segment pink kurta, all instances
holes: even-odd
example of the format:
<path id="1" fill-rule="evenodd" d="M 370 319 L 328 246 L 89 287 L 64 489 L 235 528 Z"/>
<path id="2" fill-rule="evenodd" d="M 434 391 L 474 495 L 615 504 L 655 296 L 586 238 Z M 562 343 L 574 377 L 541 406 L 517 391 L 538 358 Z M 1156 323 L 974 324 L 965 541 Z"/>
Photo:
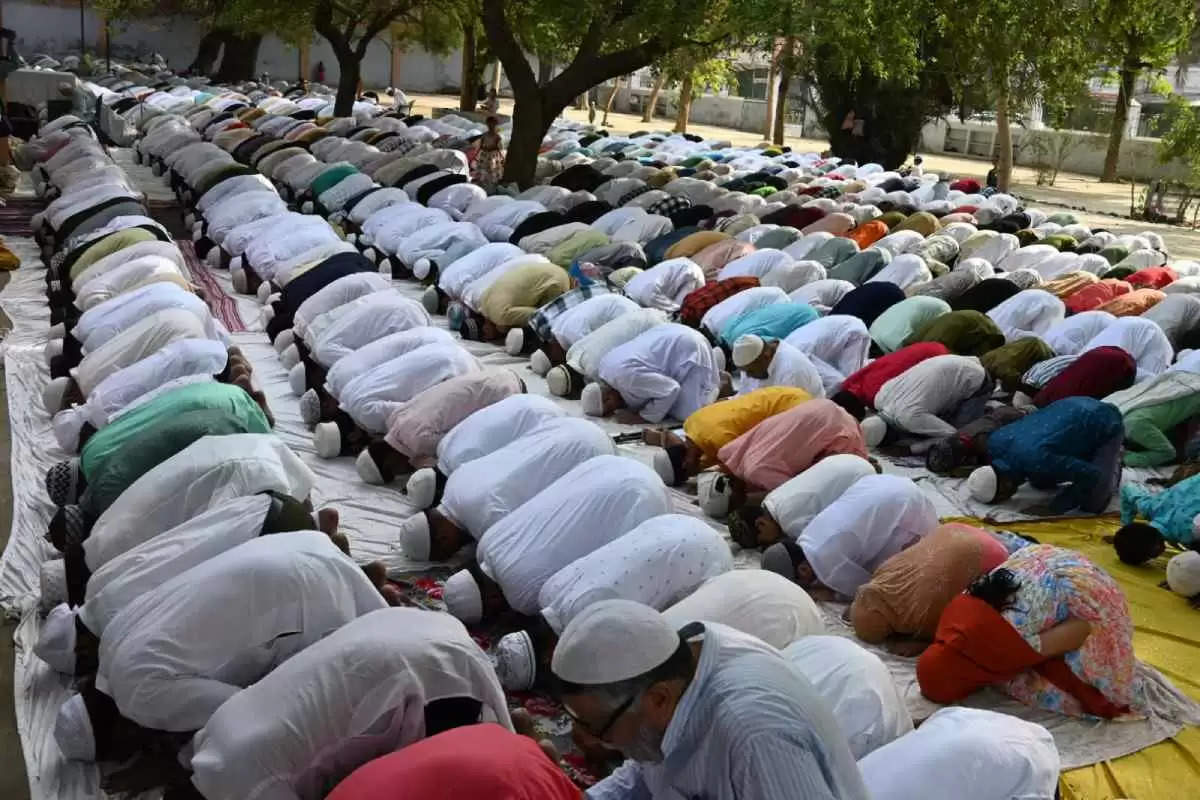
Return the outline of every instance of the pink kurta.
<path id="1" fill-rule="evenodd" d="M 512 371 L 505 368 L 468 373 L 440 383 L 420 393 L 390 415 L 385 441 L 396 451 L 409 458 L 414 467 L 433 466 L 436 462 L 437 443 L 457 424 L 474 412 L 524 390 L 520 378 Z"/>
<path id="2" fill-rule="evenodd" d="M 846 453 L 868 458 L 867 449 L 857 422 L 849 413 L 830 400 L 816 399 L 764 420 L 747 432 L 724 446 L 718 452 L 718 461 L 728 472 L 740 478 L 750 486 L 769 492 L 827 456 Z"/>

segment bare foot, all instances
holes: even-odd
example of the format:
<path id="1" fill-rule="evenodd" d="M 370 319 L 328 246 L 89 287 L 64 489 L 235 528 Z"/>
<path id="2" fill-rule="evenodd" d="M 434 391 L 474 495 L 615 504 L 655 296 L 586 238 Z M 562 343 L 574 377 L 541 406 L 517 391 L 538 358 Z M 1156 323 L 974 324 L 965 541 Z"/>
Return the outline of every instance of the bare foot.
<path id="1" fill-rule="evenodd" d="M 536 727 L 532 716 L 528 711 L 522 708 L 511 710 L 510 716 L 515 732 L 523 736 L 536 739 L 537 735 Z"/>
<path id="2" fill-rule="evenodd" d="M 382 563 L 383 562 L 375 561 L 363 566 L 364 571 L 376 587 L 380 587 L 384 586 L 387 580 L 387 576 L 386 569 Z"/>
<path id="3" fill-rule="evenodd" d="M 346 535 L 336 532 L 328 533 L 328 535 L 332 542 L 344 553 L 348 556 L 351 556 L 349 542 Z"/>
<path id="4" fill-rule="evenodd" d="M 319 510 L 317 513 L 318 529 L 330 535 L 337 533 L 340 519 L 340 515 L 336 508 L 332 507 L 327 507 Z"/>

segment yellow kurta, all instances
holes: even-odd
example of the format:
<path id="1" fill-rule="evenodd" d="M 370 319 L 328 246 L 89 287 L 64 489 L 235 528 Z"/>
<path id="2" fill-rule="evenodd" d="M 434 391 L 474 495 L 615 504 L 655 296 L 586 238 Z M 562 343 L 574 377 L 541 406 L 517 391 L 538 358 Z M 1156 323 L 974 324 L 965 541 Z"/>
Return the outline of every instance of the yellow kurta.
<path id="1" fill-rule="evenodd" d="M 689 440 L 703 451 L 705 463 L 715 463 L 717 452 L 721 447 L 737 438 L 764 420 L 794 407 L 811 399 L 811 395 L 802 389 L 791 387 L 767 387 L 705 406 L 687 417 L 684 423 L 684 431 Z"/>

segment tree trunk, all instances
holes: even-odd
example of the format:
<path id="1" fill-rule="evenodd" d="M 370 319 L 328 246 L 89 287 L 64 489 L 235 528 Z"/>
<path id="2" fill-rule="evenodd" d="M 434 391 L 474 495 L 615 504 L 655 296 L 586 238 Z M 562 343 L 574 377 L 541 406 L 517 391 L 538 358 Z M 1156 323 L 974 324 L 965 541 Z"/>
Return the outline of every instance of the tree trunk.
<path id="1" fill-rule="evenodd" d="M 997 176 L 997 189 L 1001 192 L 1008 192 L 1012 174 L 1012 148 L 1011 129 L 1009 117 L 1009 98 L 1006 90 L 1001 90 L 998 94 L 996 100 L 996 138 L 998 151 Z"/>
<path id="2" fill-rule="evenodd" d="M 614 79 L 614 85 L 607 99 L 603 118 L 601 124 L 602 127 L 606 126 L 610 123 L 608 118 L 620 87 L 620 78 Z"/>
<path id="3" fill-rule="evenodd" d="M 692 76 L 689 73 L 682 81 L 679 93 L 679 97 L 677 107 L 677 113 L 674 131 L 680 133 L 686 133 L 692 100 L 693 86 Z"/>
<path id="4" fill-rule="evenodd" d="M 790 90 L 790 72 L 785 69 L 780 72 L 778 100 L 776 104 L 772 142 L 777 145 L 783 145 L 785 138 L 784 128 L 787 112 L 788 94 Z"/>
<path id="5" fill-rule="evenodd" d="M 553 78 L 554 63 L 549 57 L 538 56 L 538 82 L 539 86 L 545 86 Z"/>
<path id="6" fill-rule="evenodd" d="M 542 106 L 542 91 L 527 95 L 514 89 L 516 95 L 514 108 L 512 133 L 506 157 L 503 181 L 507 183 L 515 183 L 525 189 L 534 184 L 538 153 L 542 142 L 556 113 L 547 114 Z"/>
<path id="7" fill-rule="evenodd" d="M 771 58 L 769 64 L 766 103 L 766 113 L 764 118 L 763 139 L 767 140 L 771 138 L 775 117 L 775 111 L 777 99 L 776 87 L 778 72 L 778 62 L 780 54 L 777 48 L 773 43 Z"/>
<path id="8" fill-rule="evenodd" d="M 353 49 L 335 49 L 339 70 L 339 77 L 335 101 L 334 114 L 338 117 L 350 117 L 353 112 L 353 105 L 358 96 L 358 90 L 361 72 L 361 56 Z"/>
<path id="9" fill-rule="evenodd" d="M 642 122 L 648 123 L 652 122 L 656 109 L 658 98 L 665 83 L 666 77 L 665 73 L 660 72 L 654 83 L 646 105 L 644 106 L 642 116 Z"/>
<path id="10" fill-rule="evenodd" d="M 258 53 L 262 40 L 262 35 L 253 33 L 244 35 L 227 33 L 224 43 L 224 51 L 219 68 L 213 78 L 214 82 L 229 83 L 251 80 L 255 78 Z"/>
<path id="11" fill-rule="evenodd" d="M 1126 59 L 1121 68 L 1119 90 L 1110 131 L 1105 160 L 1101 181 L 1108 182 L 1116 182 L 1118 175 L 1121 147 L 1123 140 L 1131 101 L 1138 70 L 1130 59 Z"/>
<path id="12" fill-rule="evenodd" d="M 476 92 L 477 86 L 475 78 L 476 72 L 475 58 L 476 50 L 476 30 L 474 20 L 463 24 L 463 35 L 460 94 L 459 101 L 461 111 L 474 111 L 476 104 Z"/>
<path id="13" fill-rule="evenodd" d="M 192 74 L 210 76 L 220 55 L 226 32 L 215 30 L 210 30 L 204 34 L 198 45 L 197 52 L 187 71 Z"/>

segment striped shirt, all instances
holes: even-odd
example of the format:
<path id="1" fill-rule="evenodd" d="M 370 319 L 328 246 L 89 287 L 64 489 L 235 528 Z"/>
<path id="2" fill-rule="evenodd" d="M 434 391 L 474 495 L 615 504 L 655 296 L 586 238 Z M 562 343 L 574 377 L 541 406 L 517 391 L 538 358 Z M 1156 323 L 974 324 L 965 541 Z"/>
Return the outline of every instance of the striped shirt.
<path id="1" fill-rule="evenodd" d="M 704 623 L 704 642 L 693 680 L 680 699 L 662 744 L 664 760 L 658 763 L 628 761 L 586 793 L 591 800 L 649 800 L 660 797 L 699 800 L 867 799 L 867 792 L 846 740 L 826 703 L 802 674 L 773 648 L 755 638 L 715 623 Z"/>
<path id="2" fill-rule="evenodd" d="M 543 342 L 551 341 L 553 334 L 550 326 L 556 318 L 565 311 L 593 297 L 609 293 L 608 288 L 602 284 L 592 283 L 585 286 L 580 286 L 563 293 L 548 303 L 540 307 L 528 320 L 527 326 L 536 333 Z"/>

